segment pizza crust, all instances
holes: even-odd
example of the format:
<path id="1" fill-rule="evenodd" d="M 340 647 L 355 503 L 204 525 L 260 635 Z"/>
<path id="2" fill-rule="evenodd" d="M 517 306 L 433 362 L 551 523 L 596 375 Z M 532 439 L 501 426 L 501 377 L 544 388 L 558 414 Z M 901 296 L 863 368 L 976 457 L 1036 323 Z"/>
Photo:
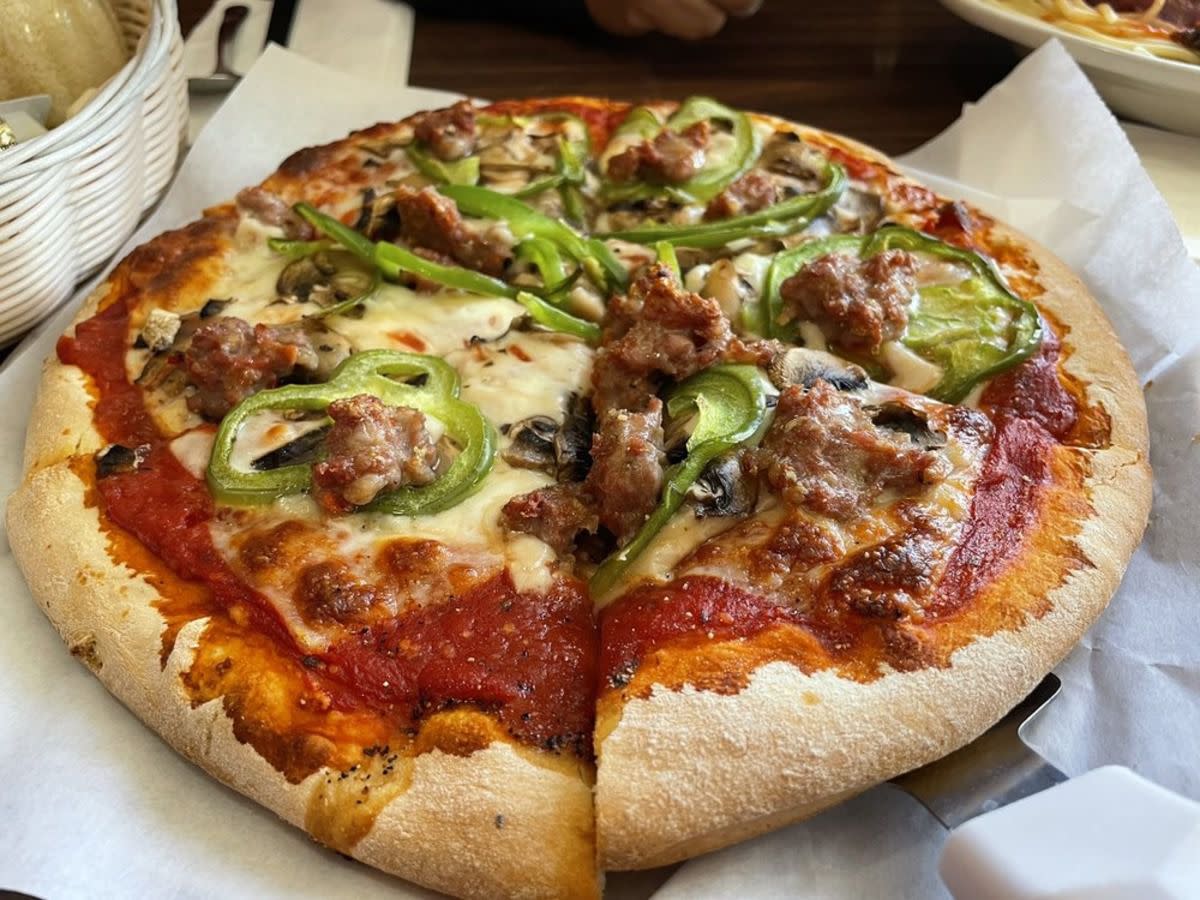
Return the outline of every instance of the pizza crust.
<path id="1" fill-rule="evenodd" d="M 38 602 L 71 649 L 115 695 L 174 748 L 215 777 L 303 829 L 313 796 L 325 779 L 341 774 L 323 769 L 294 785 L 249 745 L 238 740 L 219 700 L 193 707 L 179 678 L 189 667 L 205 620 L 196 620 L 183 628 L 164 668 L 158 663 L 164 622 L 155 607 L 160 593 L 139 574 L 112 561 L 96 510 L 86 505 L 83 482 L 61 461 L 34 470 L 8 501 L 8 530 L 13 552 Z M 436 750 L 418 756 L 411 766 L 411 783 L 380 811 L 366 836 L 347 852 L 374 866 L 427 887 L 465 897 L 596 897 L 600 893 L 593 849 L 591 789 L 583 775 L 538 762 L 504 742 L 497 742 L 464 758 Z M 53 385 L 66 376 L 58 372 L 47 381 Z"/>
<path id="2" fill-rule="evenodd" d="M 1152 498 L 1145 405 L 1132 364 L 1104 315 L 1081 281 L 1053 254 L 1007 226 L 994 225 L 996 235 L 1018 243 L 1039 267 L 1038 279 L 1047 291 L 1037 303 L 1068 326 L 1072 352 L 1064 368 L 1087 385 L 1086 402 L 1101 406 L 1111 418 L 1111 447 L 1084 451 L 1091 467 L 1085 482 L 1093 510 L 1075 541 L 1083 565 L 1049 595 L 1050 611 L 1039 618 L 1028 617 L 1022 628 L 977 639 L 954 654 L 949 668 L 892 673 L 864 685 L 827 671 L 807 674 L 788 662 L 773 662 L 757 670 L 747 687 L 734 694 L 655 687 L 649 697 L 602 707 L 596 728 L 598 770 L 596 797 L 600 865 L 614 869 L 650 868 L 692 857 L 808 817 L 874 785 L 939 758 L 974 739 L 1011 709 L 1071 650 L 1107 605 L 1144 531 Z M 837 138 L 855 152 L 895 169 L 895 164 L 871 148 Z"/>

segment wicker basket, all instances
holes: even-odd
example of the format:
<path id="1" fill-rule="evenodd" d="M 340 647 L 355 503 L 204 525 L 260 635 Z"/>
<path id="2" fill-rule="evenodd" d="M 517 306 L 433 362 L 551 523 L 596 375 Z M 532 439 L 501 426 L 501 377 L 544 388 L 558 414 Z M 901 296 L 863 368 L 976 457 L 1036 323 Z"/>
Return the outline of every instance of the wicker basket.
<path id="1" fill-rule="evenodd" d="M 0 153 L 0 343 L 7 343 L 24 333 L 70 295 L 75 284 L 98 271 L 132 233 L 142 213 L 157 202 L 171 180 L 187 123 L 187 88 L 182 66 L 182 46 L 174 0 L 115 0 L 113 6 L 132 57 L 75 116 L 46 134 Z"/>

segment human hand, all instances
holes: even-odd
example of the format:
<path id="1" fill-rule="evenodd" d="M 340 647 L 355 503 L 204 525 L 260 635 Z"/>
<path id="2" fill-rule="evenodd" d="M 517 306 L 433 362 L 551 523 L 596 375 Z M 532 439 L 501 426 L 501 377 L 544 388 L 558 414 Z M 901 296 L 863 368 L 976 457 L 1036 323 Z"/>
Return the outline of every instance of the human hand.
<path id="1" fill-rule="evenodd" d="M 585 0 L 588 10 L 594 20 L 602 29 L 624 36 L 635 36 L 656 30 L 681 39 L 694 40 L 711 37 L 721 30 L 729 16 L 746 17 L 754 14 L 761 6 L 763 0 Z"/>

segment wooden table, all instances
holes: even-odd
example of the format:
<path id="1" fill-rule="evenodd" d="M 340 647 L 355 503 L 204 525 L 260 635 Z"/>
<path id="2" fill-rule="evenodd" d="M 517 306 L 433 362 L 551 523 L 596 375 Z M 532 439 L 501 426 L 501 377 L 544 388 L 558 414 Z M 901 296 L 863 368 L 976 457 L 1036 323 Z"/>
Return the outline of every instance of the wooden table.
<path id="1" fill-rule="evenodd" d="M 891 153 L 906 151 L 933 136 L 958 116 L 962 103 L 975 100 L 1012 68 L 1016 58 L 1006 43 L 955 18 L 933 0 L 766 0 L 761 12 L 749 19 L 731 22 L 715 39 L 691 44 L 660 37 L 619 39 L 596 30 L 417 15 L 409 83 L 491 98 L 572 93 L 594 94 L 630 99 L 710 94 L 736 106 L 772 113 L 851 135 Z M 185 33 L 211 5 L 211 0 L 178 0 Z"/>

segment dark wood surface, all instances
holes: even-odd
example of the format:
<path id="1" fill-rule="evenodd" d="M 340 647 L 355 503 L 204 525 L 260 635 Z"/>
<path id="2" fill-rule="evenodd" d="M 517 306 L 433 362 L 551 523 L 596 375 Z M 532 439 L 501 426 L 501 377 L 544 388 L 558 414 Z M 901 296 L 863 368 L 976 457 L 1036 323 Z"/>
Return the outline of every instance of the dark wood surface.
<path id="1" fill-rule="evenodd" d="M 848 134 L 893 154 L 907 150 L 932 137 L 958 116 L 962 104 L 976 99 L 1010 70 L 1016 58 L 1006 43 L 961 21 L 932 0 L 766 0 L 760 13 L 748 19 L 732 21 L 716 38 L 693 44 L 656 36 L 622 40 L 595 29 L 548 21 L 542 24 L 418 13 L 409 83 L 491 98 L 579 93 L 630 99 L 710 94 L 736 106 L 768 112 Z M 185 33 L 211 5 L 211 0 L 178 0 Z M 443 9 L 461 9 L 463 4 L 442 0 Z"/>

